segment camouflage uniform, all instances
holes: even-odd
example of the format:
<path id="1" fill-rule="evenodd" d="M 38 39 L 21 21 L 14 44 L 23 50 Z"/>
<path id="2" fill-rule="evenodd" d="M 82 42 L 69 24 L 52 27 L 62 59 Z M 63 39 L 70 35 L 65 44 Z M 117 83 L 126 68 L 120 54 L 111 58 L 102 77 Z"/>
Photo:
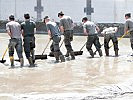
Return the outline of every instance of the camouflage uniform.
<path id="1" fill-rule="evenodd" d="M 73 60 L 74 58 L 75 60 L 75 56 L 71 45 L 71 41 L 73 41 L 73 22 L 71 18 L 72 17 L 66 16 L 65 15 L 61 18 L 60 22 L 60 26 L 63 26 L 64 30 L 64 40 L 65 46 L 67 50 L 67 54 L 66 57 L 70 56 L 68 55 L 70 54 Z"/>
<path id="2" fill-rule="evenodd" d="M 101 32 L 104 34 L 104 45 L 106 56 L 109 56 L 109 48 L 110 50 L 109 45 L 110 40 L 112 40 L 114 48 L 115 54 L 115 56 L 118 56 L 118 50 L 119 50 L 118 46 L 118 42 L 117 38 L 115 34 L 117 31 L 117 27 L 109 27 L 111 28 L 107 28 Z"/>
<path id="3" fill-rule="evenodd" d="M 133 51 L 133 31 L 131 32 L 130 33 L 130 37 L 131 47 Z"/>
<path id="4" fill-rule="evenodd" d="M 30 65 L 32 66 L 35 61 L 34 49 L 35 47 L 35 40 L 34 33 L 35 35 L 34 30 L 36 26 L 35 22 L 32 21 L 28 19 L 29 20 L 24 21 L 26 22 L 21 23 L 21 29 L 23 30 L 24 34 L 24 41 L 23 39 L 24 43 L 24 49 L 26 56 L 26 57 L 29 61 Z"/>
<path id="5" fill-rule="evenodd" d="M 129 18 L 130 19 L 127 19 L 125 24 L 125 28 L 128 29 L 128 30 L 130 34 L 129 33 L 131 45 L 132 51 L 133 49 L 133 20 Z"/>
<path id="6" fill-rule="evenodd" d="M 98 34 L 96 30 L 96 25 L 92 22 L 88 21 L 84 23 L 83 27 L 86 31 L 87 29 L 88 36 L 87 40 L 86 47 L 92 57 L 94 57 L 94 54 L 92 49 L 92 45 L 94 44 L 96 48 L 99 53 L 100 56 L 102 56 L 101 43 L 100 45 Z"/>
<path id="7" fill-rule="evenodd" d="M 16 49 L 17 54 L 19 58 L 21 66 L 20 64 L 21 68 L 22 67 L 24 63 L 23 58 L 22 51 L 23 53 L 22 45 L 22 41 L 21 37 L 22 33 L 21 31 L 21 27 L 19 23 L 14 21 L 11 21 L 6 24 L 6 29 L 9 33 L 10 30 L 11 36 L 10 35 L 11 39 L 9 41 L 9 46 L 8 44 L 9 51 L 9 55 L 11 63 L 12 68 L 14 65 L 14 49 Z"/>
<path id="8" fill-rule="evenodd" d="M 61 62 L 65 62 L 65 59 L 61 51 L 60 50 L 59 43 L 61 39 L 61 35 L 60 37 L 61 34 L 58 27 L 56 23 L 54 22 L 53 22 L 50 21 L 46 23 L 47 28 L 48 32 L 49 30 L 51 34 L 51 39 L 53 40 L 52 45 L 50 47 L 51 51 L 53 52 L 56 59 L 56 63 L 57 61 L 58 63 L 60 58 Z"/>
<path id="9" fill-rule="evenodd" d="M 23 52 L 22 45 L 22 39 L 21 38 L 19 39 L 13 38 L 9 40 L 9 46 L 8 44 L 9 50 L 9 56 L 13 56 L 14 54 L 14 47 L 16 50 L 17 54 L 20 60 L 20 58 L 23 58 L 22 53 Z"/>

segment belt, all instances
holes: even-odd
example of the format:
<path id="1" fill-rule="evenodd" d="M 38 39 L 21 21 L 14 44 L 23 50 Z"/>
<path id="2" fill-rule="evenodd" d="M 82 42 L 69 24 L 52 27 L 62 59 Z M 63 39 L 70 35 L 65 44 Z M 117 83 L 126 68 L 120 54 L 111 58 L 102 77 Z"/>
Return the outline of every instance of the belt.
<path id="1" fill-rule="evenodd" d="M 52 35 L 52 39 L 54 37 L 62 37 L 58 35 L 54 35 L 53 37 Z"/>
<path id="2" fill-rule="evenodd" d="M 34 37 L 34 35 L 25 35 L 27 36 L 23 36 L 26 37 Z"/>
<path id="3" fill-rule="evenodd" d="M 74 31 L 72 30 L 66 30 L 63 32 L 70 31 Z"/>
<path id="4" fill-rule="evenodd" d="M 34 34 L 27 34 L 25 35 L 23 36 L 25 37 L 34 37 Z"/>
<path id="5" fill-rule="evenodd" d="M 20 40 L 22 38 L 10 38 L 13 39 Z"/>
<path id="6" fill-rule="evenodd" d="M 96 34 L 88 34 L 88 36 L 94 36 L 98 34 Z"/>

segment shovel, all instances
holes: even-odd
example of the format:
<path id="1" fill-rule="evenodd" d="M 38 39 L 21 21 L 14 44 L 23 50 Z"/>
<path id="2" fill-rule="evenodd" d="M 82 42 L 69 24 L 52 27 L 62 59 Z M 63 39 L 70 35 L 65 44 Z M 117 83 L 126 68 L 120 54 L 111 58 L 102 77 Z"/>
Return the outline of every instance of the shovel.
<path id="1" fill-rule="evenodd" d="M 7 48 L 4 53 L 2 57 L 2 60 L 0 60 L 0 63 L 5 63 L 7 61 L 5 60 L 4 59 L 5 55 L 8 49 L 9 48 Z"/>
<path id="2" fill-rule="evenodd" d="M 44 55 L 44 53 L 48 46 L 51 40 L 52 39 L 50 39 L 47 44 L 46 47 L 45 47 L 43 52 L 42 55 L 35 55 L 35 60 L 39 59 L 44 60 L 42 59 L 47 59 L 47 55 Z"/>

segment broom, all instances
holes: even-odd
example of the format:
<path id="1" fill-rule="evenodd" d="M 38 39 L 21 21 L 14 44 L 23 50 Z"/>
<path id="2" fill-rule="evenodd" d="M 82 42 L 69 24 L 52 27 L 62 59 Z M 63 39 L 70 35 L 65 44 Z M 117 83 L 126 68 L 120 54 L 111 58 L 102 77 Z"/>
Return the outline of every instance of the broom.
<path id="1" fill-rule="evenodd" d="M 46 46 L 43 51 L 42 55 L 35 55 L 35 60 L 40 59 L 47 59 L 47 55 L 44 55 L 44 53 L 48 46 L 51 40 L 50 38 Z"/>
<path id="2" fill-rule="evenodd" d="M 1 63 L 5 63 L 7 61 L 5 60 L 4 59 L 5 55 L 8 49 L 8 47 L 7 47 L 2 57 L 2 60 L 0 60 Z"/>
<path id="3" fill-rule="evenodd" d="M 130 33 L 128 32 L 125 33 L 125 34 L 121 36 L 118 40 L 119 41 L 123 38 L 128 34 Z M 115 45 L 113 43 L 109 48 L 109 49 Z M 98 51 L 97 49 L 94 53 L 95 56 L 97 51 Z M 101 46 L 104 45 L 103 43 Z"/>

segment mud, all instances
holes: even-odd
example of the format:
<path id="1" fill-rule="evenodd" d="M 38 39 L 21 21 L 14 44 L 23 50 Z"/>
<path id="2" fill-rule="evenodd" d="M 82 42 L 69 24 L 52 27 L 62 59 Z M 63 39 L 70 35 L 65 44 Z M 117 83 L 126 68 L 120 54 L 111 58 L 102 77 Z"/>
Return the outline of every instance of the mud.
<path id="1" fill-rule="evenodd" d="M 27 59 L 25 57 L 25 67 L 21 68 L 19 67 L 19 63 L 15 61 L 16 69 L 9 69 L 10 65 L 9 58 L 7 53 L 4 59 L 6 59 L 6 64 L 0 64 L 0 100 L 84 100 L 93 100 L 104 99 L 111 100 L 109 99 L 120 100 L 133 100 L 133 77 L 132 79 L 133 71 L 133 59 L 130 55 L 132 52 L 130 45 L 129 39 L 125 38 L 127 39 L 122 39 L 119 43 L 119 57 L 114 57 L 114 52 L 112 47 L 110 50 L 110 57 L 105 56 L 103 45 L 102 48 L 104 56 L 100 58 L 98 54 L 93 59 L 89 58 L 90 56 L 85 47 L 83 50 L 84 51 L 83 55 L 76 57 L 76 60 L 70 61 L 67 59 L 66 63 L 61 63 L 55 64 L 54 62 L 55 58 L 48 57 L 48 60 L 37 60 L 36 63 L 37 67 L 33 68 L 29 68 Z M 48 41 L 48 35 L 36 35 L 36 54 L 41 54 L 46 45 Z M 83 36 L 75 36 L 72 44 L 75 51 L 79 51 L 86 41 L 87 37 Z M 0 58 L 7 47 L 9 38 L 6 33 L 0 33 Z M 65 55 L 66 51 L 64 45 L 61 48 L 61 50 Z M 51 48 L 47 47 L 45 54 L 49 54 Z M 103 43 L 103 38 L 100 38 L 101 43 Z M 15 59 L 17 59 L 16 52 L 15 54 Z M 93 47 L 93 48 L 95 52 L 95 48 Z M 111 45 L 112 41 L 110 44 Z"/>

